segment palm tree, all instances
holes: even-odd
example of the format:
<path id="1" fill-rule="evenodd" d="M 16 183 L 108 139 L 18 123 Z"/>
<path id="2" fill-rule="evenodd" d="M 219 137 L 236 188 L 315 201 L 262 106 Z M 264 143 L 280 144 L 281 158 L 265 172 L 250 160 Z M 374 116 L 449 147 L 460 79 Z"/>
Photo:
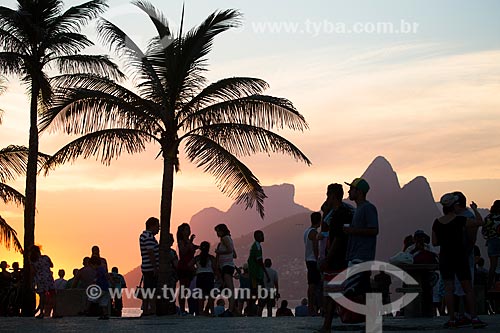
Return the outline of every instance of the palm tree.
<path id="1" fill-rule="evenodd" d="M 188 160 L 214 176 L 222 192 L 249 208 L 255 205 L 262 217 L 264 213 L 264 192 L 256 176 L 238 158 L 261 152 L 268 153 L 282 152 L 310 165 L 308 158 L 293 144 L 272 131 L 287 128 L 301 131 L 307 128 L 306 121 L 289 100 L 260 94 L 269 86 L 263 80 L 245 77 L 226 78 L 208 85 L 204 76 L 206 57 L 210 50 L 215 36 L 239 24 L 240 14 L 234 10 L 217 11 L 212 14 L 199 26 L 183 34 L 182 29 L 177 36 L 173 35 L 164 16 L 146 1 L 133 3 L 147 13 L 156 27 L 158 35 L 150 40 L 147 50 L 143 52 L 126 34 L 111 22 L 101 19 L 97 28 L 101 37 L 126 63 L 126 69 L 133 73 L 136 93 L 105 77 L 93 74 L 67 76 L 66 80 L 72 83 L 57 92 L 53 106 L 42 118 L 40 127 L 82 136 L 58 150 L 47 163 L 48 168 L 82 157 L 86 158 L 97 155 L 103 163 L 108 164 L 123 152 L 136 153 L 143 151 L 149 142 L 158 144 L 163 162 L 163 173 L 160 218 L 161 223 L 160 244 L 160 285 L 164 285 L 170 273 L 166 248 L 170 227 L 174 173 L 179 170 L 179 150 L 184 148 Z"/>
<path id="2" fill-rule="evenodd" d="M 25 147 L 12 145 L 0 150 L 0 199 L 6 204 L 10 202 L 20 205 L 24 205 L 25 201 L 25 197 L 18 191 L 6 184 L 7 181 L 12 180 L 25 173 L 27 164 L 28 149 Z M 17 233 L 0 215 L 0 242 L 8 249 L 10 249 L 12 244 L 15 251 L 23 253 L 23 249 L 21 244 L 17 237 Z"/>
<path id="3" fill-rule="evenodd" d="M 113 63 L 106 57 L 94 55 L 80 55 L 83 49 L 93 44 L 86 36 L 80 33 L 81 28 L 105 10 L 106 5 L 104 0 L 93 0 L 70 8 L 63 12 L 63 2 L 59 0 L 18 0 L 16 9 L 0 6 L 0 43 L 2 50 L 0 54 L 0 67 L 4 75 L 14 75 L 19 76 L 30 94 L 30 118 L 29 149 L 27 165 L 26 186 L 26 201 L 24 213 L 24 248 L 28 248 L 34 244 L 35 229 L 36 185 L 38 147 L 39 141 L 38 134 L 38 114 L 49 105 L 53 95 L 52 87 L 53 83 L 64 83 L 60 77 L 49 78 L 48 71 L 52 69 L 64 74 L 76 72 L 92 72 L 118 79 L 122 77 L 121 73 Z M 25 277 L 24 281 L 26 290 L 31 287 L 28 255 L 26 250 L 24 258 Z M 30 310 L 25 306 L 25 314 L 30 316 Z"/>

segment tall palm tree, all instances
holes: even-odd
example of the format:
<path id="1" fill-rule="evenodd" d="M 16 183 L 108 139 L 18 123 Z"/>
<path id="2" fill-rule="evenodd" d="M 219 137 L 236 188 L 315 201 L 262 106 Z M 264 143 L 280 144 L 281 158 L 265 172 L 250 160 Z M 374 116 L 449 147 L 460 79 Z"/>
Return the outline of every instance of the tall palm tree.
<path id="1" fill-rule="evenodd" d="M 245 77 L 226 78 L 208 85 L 203 75 L 206 69 L 206 56 L 210 51 L 215 36 L 239 24 L 240 14 L 234 10 L 217 11 L 212 14 L 199 26 L 183 34 L 182 29 L 176 36 L 172 33 L 165 17 L 146 1 L 133 3 L 148 14 L 157 29 L 158 35 L 150 40 L 147 50 L 143 52 L 122 30 L 109 21 L 101 19 L 97 28 L 101 37 L 125 62 L 126 69 L 135 76 L 135 92 L 105 77 L 93 74 L 67 76 L 66 80 L 73 83 L 57 92 L 53 106 L 42 118 L 40 127 L 82 136 L 62 148 L 46 163 L 48 168 L 82 157 L 86 158 L 97 155 L 103 163 L 108 164 L 123 152 L 136 153 L 143 151 L 149 142 L 158 144 L 163 162 L 163 173 L 160 218 L 161 223 L 160 244 L 160 285 L 164 285 L 170 272 L 166 247 L 170 230 L 174 174 L 179 168 L 179 150 L 184 148 L 188 160 L 214 176 L 222 192 L 249 208 L 255 205 L 263 217 L 264 211 L 264 192 L 256 176 L 238 158 L 261 152 L 268 153 L 282 152 L 310 165 L 308 158 L 293 144 L 272 130 L 288 128 L 301 131 L 307 128 L 306 121 L 289 100 L 260 94 L 269 86 L 263 80 Z"/>
<path id="2" fill-rule="evenodd" d="M 49 78 L 48 70 L 56 70 L 63 74 L 78 72 L 92 72 L 118 79 L 123 76 L 117 68 L 107 57 L 94 55 L 85 55 L 79 54 L 83 49 L 93 44 L 86 36 L 80 33 L 82 27 L 105 10 L 106 5 L 104 0 L 93 0 L 63 11 L 63 2 L 59 0 L 18 0 L 16 9 L 0 6 L 0 43 L 2 51 L 0 55 L 0 67 L 5 75 L 18 75 L 26 86 L 30 96 L 30 117 L 29 146 L 26 181 L 26 201 L 24 213 L 24 248 L 28 248 L 34 244 L 36 193 L 37 161 L 39 140 L 38 135 L 38 114 L 49 105 L 53 95 L 52 86 L 54 82 L 63 83 L 61 77 Z M 25 282 L 25 288 L 30 288 L 30 276 L 27 250 L 24 255 Z M 30 315 L 29 309 L 24 307 L 26 315 Z"/>

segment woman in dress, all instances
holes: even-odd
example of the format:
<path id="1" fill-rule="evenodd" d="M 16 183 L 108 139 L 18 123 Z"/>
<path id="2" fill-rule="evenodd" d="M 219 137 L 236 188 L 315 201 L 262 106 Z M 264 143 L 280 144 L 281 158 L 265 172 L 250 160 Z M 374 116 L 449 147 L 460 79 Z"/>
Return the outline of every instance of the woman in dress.
<path id="1" fill-rule="evenodd" d="M 235 270 L 234 258 L 237 258 L 230 232 L 225 224 L 219 224 L 214 228 L 220 241 L 215 252 L 217 256 L 218 268 L 220 269 L 220 273 L 222 277 L 223 284 L 225 288 L 230 290 L 229 305 L 228 311 L 235 314 L 235 303 L 234 286 L 233 277 Z"/>
<path id="2" fill-rule="evenodd" d="M 36 287 L 36 291 L 40 297 L 38 309 L 41 312 L 35 317 L 40 319 L 44 318 L 45 314 L 50 315 L 51 310 L 53 309 L 55 314 L 55 286 L 53 276 L 51 269 L 53 266 L 51 259 L 45 255 L 41 255 L 40 246 L 33 245 L 30 251 L 30 258 L 34 283 Z"/>

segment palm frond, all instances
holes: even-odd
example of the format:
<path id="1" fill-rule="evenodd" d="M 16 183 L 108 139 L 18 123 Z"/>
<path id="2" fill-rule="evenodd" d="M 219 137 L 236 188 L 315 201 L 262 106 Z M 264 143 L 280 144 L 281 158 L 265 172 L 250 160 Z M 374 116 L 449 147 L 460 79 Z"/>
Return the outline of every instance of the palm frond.
<path id="1" fill-rule="evenodd" d="M 191 132 L 186 134 L 187 137 L 193 134 L 204 136 L 215 142 L 226 149 L 229 153 L 238 157 L 250 156 L 256 153 L 280 153 L 292 156 L 295 160 L 304 162 L 308 165 L 311 164 L 310 160 L 294 145 L 289 141 L 277 134 L 263 128 L 246 124 L 230 123 L 207 125 L 196 129 Z"/>
<path id="2" fill-rule="evenodd" d="M 73 33 L 67 32 L 65 33 L 60 33 L 48 36 L 42 41 L 40 48 L 44 50 L 49 50 L 52 56 L 45 61 L 48 62 L 54 58 L 60 56 L 70 54 L 77 54 L 86 48 L 95 44 L 84 35 L 79 33 Z"/>
<path id="3" fill-rule="evenodd" d="M 302 131 L 309 127 L 303 116 L 298 112 L 290 101 L 286 99 L 271 96 L 259 95 L 253 95 L 211 105 L 201 109 L 190 115 L 184 120 L 184 128 L 189 130 L 209 124 L 224 123 L 234 123 L 247 124 L 267 129 L 271 129 L 275 128 L 280 129 L 287 128 Z"/>
<path id="4" fill-rule="evenodd" d="M 72 32 L 79 32 L 81 28 L 92 20 L 97 18 L 105 11 L 108 6 L 104 0 L 92 0 L 70 8 L 53 20 L 49 26 L 49 34 L 65 33 Z"/>
<path id="5" fill-rule="evenodd" d="M 7 250 L 10 250 L 11 246 L 13 247 L 15 251 L 22 253 L 23 253 L 23 249 L 21 244 L 18 238 L 17 237 L 17 233 L 0 215 L 0 240 L 3 244 Z"/>
<path id="6" fill-rule="evenodd" d="M 198 135 L 191 135 L 185 139 L 187 140 L 185 145 L 188 159 L 206 172 L 211 174 L 215 177 L 217 185 L 223 193 L 231 198 L 235 199 L 237 203 L 244 203 L 247 208 L 251 208 L 255 205 L 262 218 L 264 215 L 264 207 L 263 202 L 266 196 L 258 180 L 248 168 L 232 154 L 214 141 L 206 137 Z"/>
<path id="7" fill-rule="evenodd" d="M 5 148 L 0 149 L 0 182 L 3 183 L 13 180 L 26 172 L 28 155 L 28 149 L 23 146 L 10 145 Z"/>
<path id="8" fill-rule="evenodd" d="M 24 205 L 25 203 L 25 199 L 24 195 L 8 185 L 0 182 L 0 199 L 6 203 L 13 203 L 19 206 Z"/>
<path id="9" fill-rule="evenodd" d="M 22 11 L 14 10 L 0 5 L 0 27 L 5 31 L 14 36 L 15 36 L 24 42 L 27 43 L 32 36 L 30 35 L 34 33 L 34 29 L 28 20 L 29 15 L 26 11 Z"/>
<path id="10" fill-rule="evenodd" d="M 131 154 L 139 153 L 145 150 L 145 144 L 155 138 L 146 133 L 135 130 L 125 129 L 106 129 L 108 130 L 97 131 L 81 137 L 73 141 L 66 145 L 54 154 L 44 165 L 45 175 L 47 175 L 50 169 L 54 169 L 57 166 L 69 162 L 73 162 L 80 157 L 86 159 L 93 156 L 103 164 L 109 165 L 113 159 L 117 158 L 124 152 Z"/>
<path id="11" fill-rule="evenodd" d="M 120 80 L 125 77 L 116 64 L 110 60 L 109 56 L 93 55 L 86 55 L 77 54 L 73 55 L 60 56 L 55 59 L 60 73 L 91 73 L 95 75 L 107 77 L 114 80 Z"/>
<path id="12" fill-rule="evenodd" d="M 25 44 L 14 35 L 10 32 L 6 31 L 5 29 L 0 27 L 0 45 L 2 45 L 3 52 L 4 51 L 8 52 L 21 53 L 27 53 L 27 48 Z"/>
<path id="13" fill-rule="evenodd" d="M 158 115 L 162 110 L 155 110 L 155 105 L 144 100 L 127 89 L 109 80 L 94 77 L 94 81 L 90 80 L 86 83 L 93 85 L 95 89 L 77 88 L 60 89 L 53 100 L 52 105 L 40 118 L 40 131 L 44 131 L 50 126 L 54 131 L 63 130 L 69 134 L 86 134 L 91 132 L 108 128 L 124 128 L 140 130 L 144 128 L 152 131 L 162 128 L 158 122 Z"/>
<path id="14" fill-rule="evenodd" d="M 223 101 L 228 101 L 261 93 L 270 86 L 263 80 L 255 78 L 243 77 L 234 77 L 220 80 L 209 85 L 187 103 L 179 113 L 178 117 L 180 120 L 180 128 L 182 125 L 182 120 L 188 116 L 205 107 Z"/>
<path id="15" fill-rule="evenodd" d="M 0 52 L 0 68 L 2 68 L 2 73 L 5 75 L 21 75 L 26 76 L 27 73 L 22 69 L 25 63 L 26 57 L 20 53 L 12 52 Z"/>
<path id="16" fill-rule="evenodd" d="M 10 145 L 5 148 L 0 149 L 0 182 L 2 183 L 13 180 L 18 177 L 23 175 L 26 173 L 28 156 L 28 148 L 23 146 Z M 39 152 L 37 162 L 39 166 L 43 165 L 50 156 Z"/>
<path id="17" fill-rule="evenodd" d="M 175 110 L 183 106 L 194 95 L 199 92 L 205 83 L 205 78 L 202 74 L 204 70 L 205 57 L 210 51 L 214 37 L 219 34 L 231 28 L 239 25 L 240 13 L 234 10 L 217 11 L 212 14 L 198 27 L 189 31 L 185 37 L 182 36 L 173 41 L 169 46 L 153 54 L 148 54 L 148 58 L 163 82 L 169 89 L 169 98 L 170 104 Z"/>
<path id="18" fill-rule="evenodd" d="M 241 13 L 236 10 L 225 10 L 223 11 L 217 11 L 208 16 L 200 26 L 189 31 L 184 39 L 182 46 L 182 51 L 186 64 L 190 63 L 194 64 L 209 53 L 211 49 L 214 37 L 219 34 L 229 29 L 240 25 Z"/>
<path id="19" fill-rule="evenodd" d="M 148 58 L 135 42 L 124 32 L 114 24 L 104 19 L 99 19 L 97 29 L 101 41 L 117 54 L 119 58 L 123 59 L 125 64 L 125 68 L 133 71 L 142 85 L 141 91 L 145 90 L 145 92 L 152 96 L 157 100 L 163 100 L 165 94 L 162 83 L 150 62 Z"/>
<path id="20" fill-rule="evenodd" d="M 147 1 L 138 0 L 140 1 L 133 1 L 132 4 L 136 6 L 146 13 L 150 18 L 153 23 L 157 29 L 158 35 L 162 40 L 166 41 L 171 39 L 172 35 L 170 30 L 168 21 L 161 11 L 157 10 L 152 4 Z"/>

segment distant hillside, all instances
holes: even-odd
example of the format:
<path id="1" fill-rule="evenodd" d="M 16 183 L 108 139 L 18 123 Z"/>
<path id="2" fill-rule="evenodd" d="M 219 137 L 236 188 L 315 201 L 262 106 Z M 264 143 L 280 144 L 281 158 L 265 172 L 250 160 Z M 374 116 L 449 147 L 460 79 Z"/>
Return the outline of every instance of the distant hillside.
<path id="1" fill-rule="evenodd" d="M 233 239 L 263 228 L 272 223 L 284 218 L 309 211 L 308 209 L 294 202 L 295 190 L 294 186 L 290 184 L 281 184 L 283 185 L 265 186 L 263 188 L 267 197 L 264 202 L 265 212 L 265 216 L 263 220 L 255 209 L 247 209 L 242 205 L 233 204 L 226 213 L 214 207 L 204 209 L 192 216 L 190 224 L 193 233 L 197 235 L 196 242 L 200 242 L 206 240 L 212 243 L 218 241 L 214 228 L 217 224 L 224 223 L 230 228 Z"/>

